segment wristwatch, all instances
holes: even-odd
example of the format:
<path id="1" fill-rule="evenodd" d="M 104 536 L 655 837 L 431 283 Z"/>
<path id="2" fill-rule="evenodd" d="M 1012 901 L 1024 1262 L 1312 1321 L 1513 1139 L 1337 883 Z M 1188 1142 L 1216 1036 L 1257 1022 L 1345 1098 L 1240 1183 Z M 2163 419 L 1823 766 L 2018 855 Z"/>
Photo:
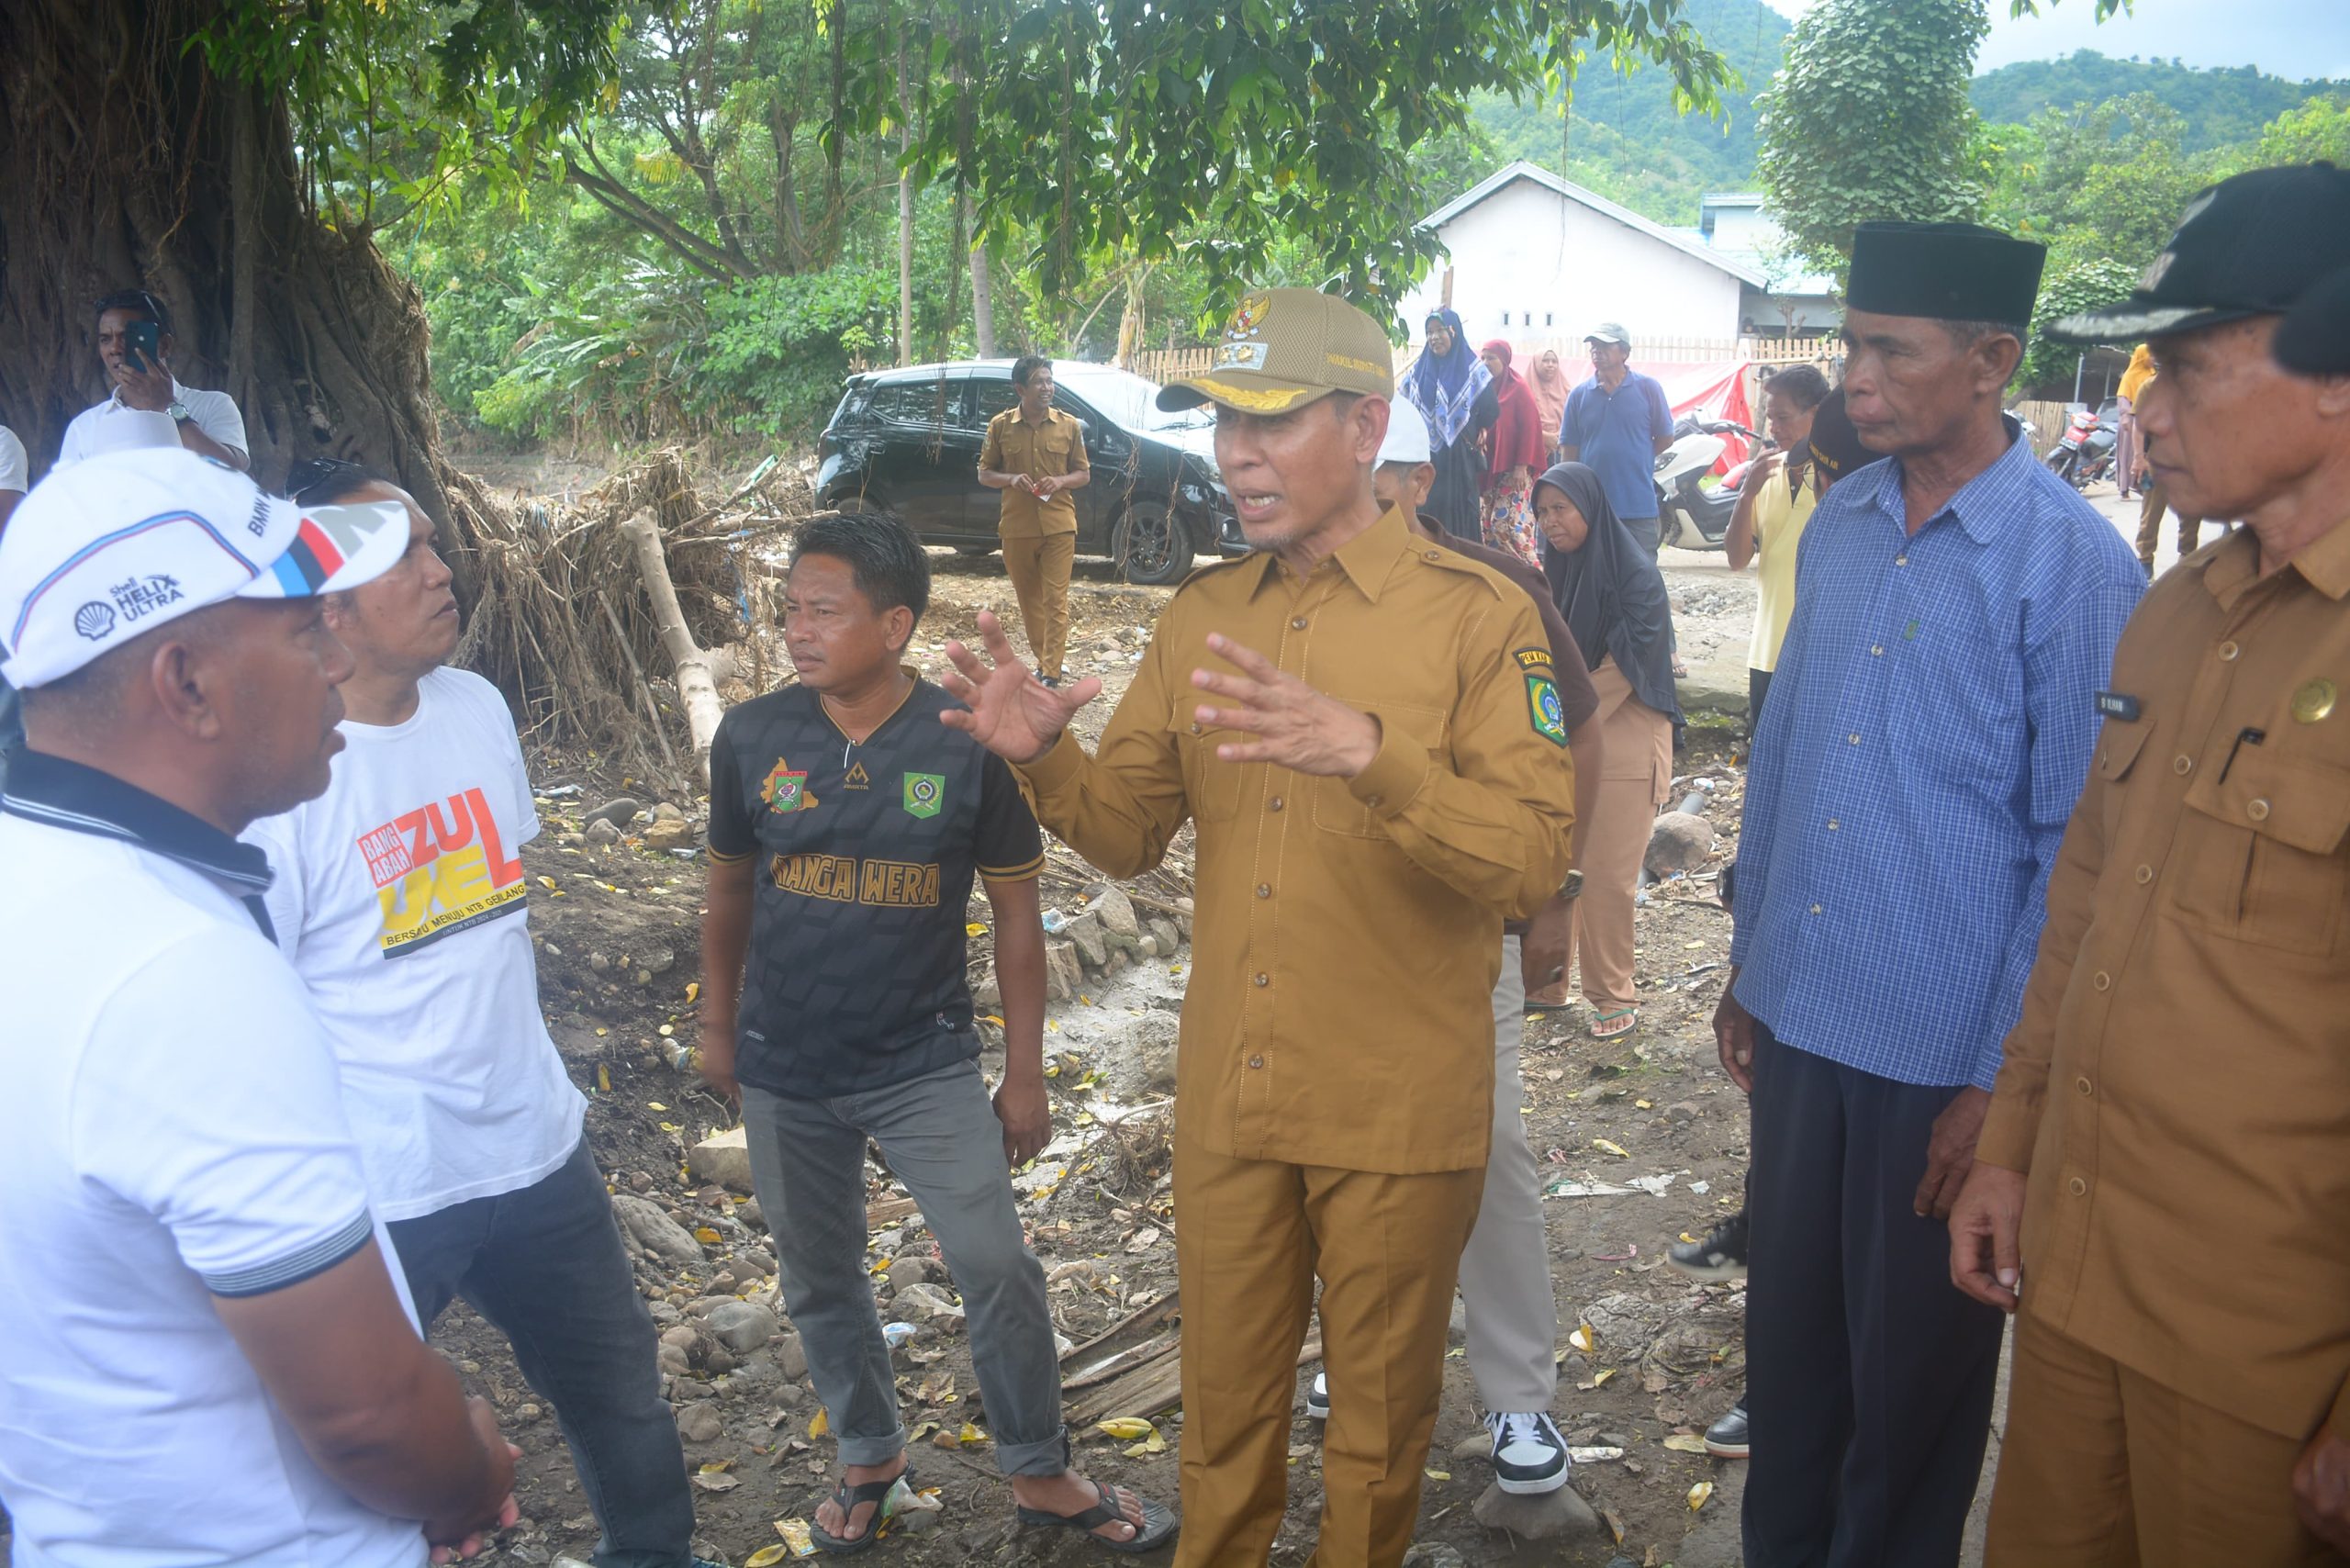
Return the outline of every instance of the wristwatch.
<path id="1" fill-rule="evenodd" d="M 1562 901 L 1572 901 L 1580 895 L 1583 885 L 1583 872 L 1579 868 L 1567 872 L 1558 890 L 1557 897 Z"/>
<path id="2" fill-rule="evenodd" d="M 174 398 L 169 405 L 165 412 L 176 422 L 186 422 L 192 420 L 193 416 L 191 411 L 184 402 Z"/>

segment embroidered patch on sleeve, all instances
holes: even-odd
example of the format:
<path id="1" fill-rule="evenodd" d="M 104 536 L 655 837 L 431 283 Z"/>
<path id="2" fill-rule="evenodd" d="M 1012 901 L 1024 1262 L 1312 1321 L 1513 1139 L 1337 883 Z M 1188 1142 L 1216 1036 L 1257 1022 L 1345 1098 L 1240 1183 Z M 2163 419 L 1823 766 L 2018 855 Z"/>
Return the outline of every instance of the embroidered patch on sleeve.
<path id="1" fill-rule="evenodd" d="M 1512 656 L 1523 674 L 1527 689 L 1531 726 L 1537 734 L 1562 747 L 1570 744 L 1562 705 L 1553 677 L 1553 660 L 1548 649 L 1526 648 L 1515 651 Z"/>

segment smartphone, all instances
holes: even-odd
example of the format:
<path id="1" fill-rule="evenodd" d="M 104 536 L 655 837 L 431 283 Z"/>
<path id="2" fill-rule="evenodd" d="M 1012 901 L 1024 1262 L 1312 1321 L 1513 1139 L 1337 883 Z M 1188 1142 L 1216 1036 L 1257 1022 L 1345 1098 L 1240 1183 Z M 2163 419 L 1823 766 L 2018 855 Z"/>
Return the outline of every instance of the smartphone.
<path id="1" fill-rule="evenodd" d="M 161 364 L 159 324 L 151 319 L 140 319 L 129 323 L 126 329 L 125 358 L 132 369 L 142 372 Z"/>

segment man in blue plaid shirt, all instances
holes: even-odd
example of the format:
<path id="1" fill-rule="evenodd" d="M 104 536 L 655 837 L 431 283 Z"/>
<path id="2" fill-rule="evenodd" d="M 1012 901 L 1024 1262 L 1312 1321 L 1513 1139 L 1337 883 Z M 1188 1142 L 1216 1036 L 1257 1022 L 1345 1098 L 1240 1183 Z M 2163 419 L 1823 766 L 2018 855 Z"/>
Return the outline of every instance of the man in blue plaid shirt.
<path id="1" fill-rule="evenodd" d="M 1985 1450 L 2001 1330 L 2000 1316 L 1951 1286 L 1945 1219 L 1964 1181 L 2043 923 L 2045 883 L 2088 762 L 2112 652 L 2144 577 L 2115 528 L 2043 467 L 2000 406 L 2035 299 L 2043 249 L 1973 225 L 1863 224 L 1856 234 L 1845 324 L 1847 409 L 1864 446 L 1888 456 L 1841 481 L 1820 504 L 1799 547 L 1796 609 L 1754 746 L 1741 834 L 1732 980 L 1715 1018 L 1725 1070 L 1752 1098 L 1748 1398 L 1755 1453 L 1742 1507 L 1746 1561 L 1755 1568 L 1946 1568 L 1954 1562 Z"/>

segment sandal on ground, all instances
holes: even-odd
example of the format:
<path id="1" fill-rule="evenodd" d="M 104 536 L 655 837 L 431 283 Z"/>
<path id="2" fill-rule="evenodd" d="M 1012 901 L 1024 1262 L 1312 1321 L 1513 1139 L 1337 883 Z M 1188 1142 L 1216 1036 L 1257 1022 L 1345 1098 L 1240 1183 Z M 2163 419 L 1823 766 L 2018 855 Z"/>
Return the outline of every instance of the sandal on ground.
<path id="1" fill-rule="evenodd" d="M 1095 1482 L 1100 1502 L 1076 1514 L 1063 1515 L 1021 1506 L 1017 1510 L 1017 1520 L 1024 1526 L 1064 1527 L 1086 1533 L 1093 1543 L 1112 1551 L 1135 1555 L 1154 1551 L 1172 1541 L 1181 1528 L 1176 1515 L 1159 1504 L 1137 1496 L 1144 1517 L 1132 1540 L 1118 1541 L 1094 1533 L 1102 1526 L 1123 1520 L 1130 1524 L 1109 1485 Z"/>
<path id="2" fill-rule="evenodd" d="M 1529 995 L 1523 1004 L 1522 1011 L 1528 1014 L 1545 1014 L 1572 1011 L 1579 1004 L 1573 997 L 1563 997 L 1558 1000 L 1539 1000 Z"/>
<path id="3" fill-rule="evenodd" d="M 1636 1006 L 1595 1014 L 1589 1028 L 1590 1036 L 1595 1040 L 1612 1039 L 1629 1033 L 1638 1026 L 1639 1009 Z"/>
<path id="4" fill-rule="evenodd" d="M 890 1496 L 901 1482 L 911 1485 L 912 1470 L 910 1461 L 897 1475 L 886 1479 L 853 1484 L 844 1480 L 830 1498 L 841 1507 L 845 1528 L 853 1524 L 855 1509 L 863 1505 L 875 1505 L 863 1534 L 854 1540 L 832 1536 L 814 1521 L 812 1511 L 809 1521 L 811 1539 L 819 1549 L 830 1552 L 860 1552 L 878 1543 L 883 1525 L 892 1517 L 889 1505 Z"/>

